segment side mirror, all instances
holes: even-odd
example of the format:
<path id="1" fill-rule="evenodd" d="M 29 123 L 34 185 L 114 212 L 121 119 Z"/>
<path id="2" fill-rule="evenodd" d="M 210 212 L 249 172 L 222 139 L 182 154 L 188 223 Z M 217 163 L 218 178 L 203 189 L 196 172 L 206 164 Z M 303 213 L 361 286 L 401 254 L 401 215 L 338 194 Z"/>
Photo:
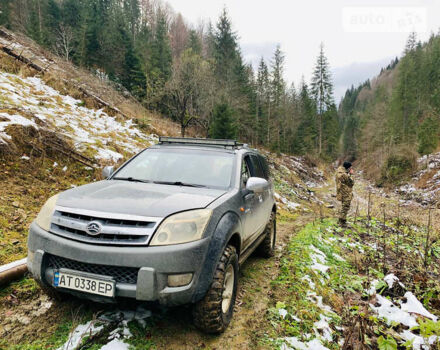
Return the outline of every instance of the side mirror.
<path id="1" fill-rule="evenodd" d="M 110 177 L 114 172 L 114 166 L 107 166 L 103 168 L 102 173 L 103 178 L 106 179 Z"/>
<path id="2" fill-rule="evenodd" d="M 268 181 L 262 178 L 256 177 L 250 177 L 247 181 L 246 185 L 246 189 L 248 190 L 256 193 L 260 193 L 264 191 L 264 190 L 268 185 Z"/>

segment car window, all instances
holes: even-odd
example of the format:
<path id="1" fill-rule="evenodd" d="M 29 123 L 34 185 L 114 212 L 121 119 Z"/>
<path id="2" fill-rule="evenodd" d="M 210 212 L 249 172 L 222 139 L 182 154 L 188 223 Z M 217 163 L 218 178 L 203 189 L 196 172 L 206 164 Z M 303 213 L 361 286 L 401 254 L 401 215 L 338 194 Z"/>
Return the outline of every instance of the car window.
<path id="1" fill-rule="evenodd" d="M 232 173 L 234 161 L 234 155 L 230 153 L 225 153 L 212 151 L 181 149 L 148 149 L 140 154 L 115 174 L 115 178 L 132 178 L 145 181 L 158 182 L 179 182 L 216 188 L 228 188 L 231 183 Z"/>
<path id="2" fill-rule="evenodd" d="M 266 158 L 260 155 L 259 158 L 262 170 L 263 170 L 264 178 L 267 180 L 269 180 L 270 176 L 270 172 L 268 164 Z"/>
<path id="3" fill-rule="evenodd" d="M 242 163 L 241 174 L 241 183 L 243 188 L 246 185 L 247 181 L 251 175 L 250 174 L 250 169 L 249 165 L 250 161 L 249 156 L 245 156 Z"/>
<path id="4" fill-rule="evenodd" d="M 263 171 L 261 167 L 260 162 L 257 156 L 255 155 L 250 155 L 251 167 L 251 176 L 255 177 L 264 178 L 265 178 Z"/>

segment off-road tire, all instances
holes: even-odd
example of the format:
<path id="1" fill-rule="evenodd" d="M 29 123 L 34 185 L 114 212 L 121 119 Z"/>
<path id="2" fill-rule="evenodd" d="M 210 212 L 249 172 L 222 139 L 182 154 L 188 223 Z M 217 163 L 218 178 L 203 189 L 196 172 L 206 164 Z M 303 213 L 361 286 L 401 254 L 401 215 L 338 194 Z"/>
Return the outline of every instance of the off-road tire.
<path id="1" fill-rule="evenodd" d="M 204 332 L 216 334 L 222 333 L 228 326 L 232 318 L 237 291 L 239 266 L 238 263 L 238 256 L 235 247 L 228 245 L 225 249 L 217 265 L 214 275 L 212 283 L 207 293 L 204 298 L 193 306 L 193 318 L 195 326 Z M 223 312 L 222 308 L 223 296 L 226 273 L 226 272 L 231 264 L 234 272 L 233 278 L 234 282 L 230 304 L 227 312 Z"/>
<path id="2" fill-rule="evenodd" d="M 266 258 L 268 258 L 273 257 L 275 252 L 276 236 L 276 219 L 275 212 L 272 212 L 268 224 L 266 225 L 265 232 L 265 237 L 258 247 L 257 250 L 259 254 L 260 255 Z M 272 233 L 272 229 L 273 231 L 273 236 Z"/>

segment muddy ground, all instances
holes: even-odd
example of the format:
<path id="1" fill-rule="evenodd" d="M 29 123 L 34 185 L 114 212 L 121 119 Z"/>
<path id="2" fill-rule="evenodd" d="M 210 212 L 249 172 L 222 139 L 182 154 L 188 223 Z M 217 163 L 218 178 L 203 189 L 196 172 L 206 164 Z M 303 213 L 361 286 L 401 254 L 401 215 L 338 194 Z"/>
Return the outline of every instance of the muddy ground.
<path id="1" fill-rule="evenodd" d="M 279 223 L 277 233 L 277 253 L 275 257 L 267 260 L 254 254 L 242 265 L 238 294 L 233 321 L 227 330 L 219 336 L 204 335 L 193 327 L 189 307 L 165 308 L 149 305 L 153 312 L 153 316 L 145 335 L 145 339 L 159 349 L 167 348 L 172 349 L 253 349 L 266 347 L 258 342 L 268 326 L 266 312 L 271 302 L 271 282 L 277 277 L 279 262 L 283 254 L 285 245 L 294 233 L 311 220 L 313 216 L 309 214 L 298 217 L 295 221 Z M 96 315 L 113 308 L 112 306 L 98 305 L 75 299 L 64 301 L 50 300 L 31 280 L 27 280 L 28 286 L 20 284 L 8 288 L 7 293 L 3 290 L 0 308 L 0 337 L 5 343 L 4 348 L 25 343 L 32 343 L 40 339 L 49 338 L 56 333 L 60 324 L 64 323 L 73 325 L 80 322 L 85 314 L 91 316 Z M 135 304 L 126 304 L 126 308 L 137 308 Z"/>

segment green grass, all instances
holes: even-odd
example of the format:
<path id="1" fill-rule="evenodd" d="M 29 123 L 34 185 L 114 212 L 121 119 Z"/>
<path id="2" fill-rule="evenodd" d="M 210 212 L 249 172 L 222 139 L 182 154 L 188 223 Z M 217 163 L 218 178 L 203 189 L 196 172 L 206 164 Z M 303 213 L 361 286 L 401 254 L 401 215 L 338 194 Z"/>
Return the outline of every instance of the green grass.
<path id="1" fill-rule="evenodd" d="M 72 320 L 67 319 L 59 325 L 54 333 L 47 339 L 41 339 L 31 343 L 24 343 L 15 345 L 9 344 L 4 341 L 0 340 L 0 349 L 17 350 L 32 350 L 51 349 L 55 349 L 61 347 L 67 340 L 70 332 L 73 326 Z"/>
<path id="2" fill-rule="evenodd" d="M 392 221 L 386 223 L 387 229 L 376 219 L 372 219 L 368 226 L 366 220 L 358 220 L 347 229 L 342 229 L 336 225 L 335 220 L 327 219 L 309 224 L 299 231 L 289 242 L 287 254 L 281 259 L 279 276 L 273 283 L 274 298 L 272 306 L 268 312 L 268 320 L 273 328 L 269 338 L 274 339 L 272 343 L 276 348 L 281 345 L 283 337 L 296 337 L 305 342 L 316 337 L 314 323 L 319 320 L 320 314 L 324 314 L 331 319 L 329 323 L 333 331 L 331 342 L 321 341 L 328 349 L 339 349 L 338 342 L 343 335 L 336 326 L 351 327 L 352 320 L 362 318 L 367 326 L 363 335 L 366 342 L 377 343 L 379 335 L 384 339 L 390 339 L 397 333 L 393 329 L 396 325 L 389 326 L 368 308 L 370 296 L 366 293 L 372 280 L 377 279 L 382 282 L 377 285 L 377 293 L 385 293 L 387 286 L 383 279 L 384 275 L 399 268 L 399 278 L 425 305 L 431 311 L 435 313 L 435 301 L 439 296 L 439 287 L 436 255 L 437 245 L 433 245 L 430 260 L 429 274 L 423 274 L 422 260 L 419 253 L 425 236 L 423 230 L 399 225 Z M 326 276 L 321 272 L 312 269 L 313 246 L 325 254 L 327 266 L 330 266 Z M 335 313 L 323 311 L 310 297 L 311 292 L 323 297 L 323 303 L 330 306 Z M 432 333 L 439 332 L 440 322 L 421 326 L 427 328 Z M 426 281 L 420 282 L 414 281 L 414 275 L 434 276 Z M 284 320 L 279 313 L 280 308 L 287 310 L 288 314 Z M 312 288 L 304 276 L 309 278 L 314 285 Z M 311 334 L 311 338 L 305 339 L 304 334 Z M 403 343 L 398 336 L 395 341 Z M 376 250 L 375 243 L 381 248 Z M 346 260 L 341 262 L 340 255 Z"/>
<path id="3" fill-rule="evenodd" d="M 6 287 L 0 290 L 0 298 L 3 298 L 12 293 L 18 298 L 24 298 L 35 294 L 39 291 L 39 287 L 35 280 L 29 277 L 25 277 L 17 281 L 12 282 Z"/>
<path id="4" fill-rule="evenodd" d="M 295 336 L 301 338 L 305 333 L 313 334 L 313 323 L 319 320 L 320 313 L 331 318 L 331 324 L 340 325 L 340 317 L 333 313 L 326 313 L 314 302 L 310 298 L 309 292 L 313 292 L 324 298 L 324 304 L 329 304 L 329 300 L 335 289 L 345 288 L 350 277 L 350 264 L 334 259 L 333 253 L 340 253 L 336 248 L 323 241 L 324 237 L 331 236 L 326 232 L 326 228 L 333 228 L 334 220 L 325 220 L 316 225 L 312 224 L 306 225 L 298 234 L 293 237 L 288 246 L 288 254 L 282 258 L 280 266 L 280 273 L 278 277 L 273 283 L 273 287 L 277 296 L 282 298 L 269 310 L 269 319 L 273 326 L 277 337 L 284 336 Z M 324 253 L 330 268 L 328 272 L 328 279 L 320 272 L 316 272 L 310 268 L 312 261 L 311 256 L 313 252 L 312 245 Z M 277 311 L 283 307 L 290 314 L 300 318 L 300 322 L 290 317 L 282 319 Z M 309 277 L 316 287 L 312 290 L 305 276 Z M 328 344 L 330 349 L 336 349 L 335 345 Z"/>

